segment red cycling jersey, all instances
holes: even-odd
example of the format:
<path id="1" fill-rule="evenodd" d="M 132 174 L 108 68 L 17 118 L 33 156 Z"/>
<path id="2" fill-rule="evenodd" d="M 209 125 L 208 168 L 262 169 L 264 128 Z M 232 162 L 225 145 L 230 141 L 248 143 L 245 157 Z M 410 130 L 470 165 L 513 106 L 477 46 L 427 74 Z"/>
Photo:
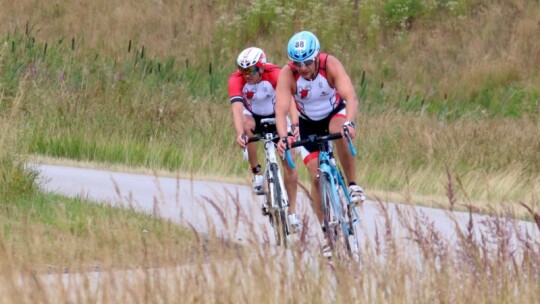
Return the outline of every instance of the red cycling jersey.
<path id="1" fill-rule="evenodd" d="M 261 79 L 258 83 L 252 84 L 247 83 L 240 71 L 236 71 L 229 77 L 228 85 L 229 99 L 231 103 L 236 102 L 242 102 L 246 110 L 256 115 L 262 116 L 266 116 L 274 114 L 275 94 L 275 89 L 277 84 L 277 80 L 280 72 L 280 67 L 271 63 L 266 63 L 262 75 Z"/>

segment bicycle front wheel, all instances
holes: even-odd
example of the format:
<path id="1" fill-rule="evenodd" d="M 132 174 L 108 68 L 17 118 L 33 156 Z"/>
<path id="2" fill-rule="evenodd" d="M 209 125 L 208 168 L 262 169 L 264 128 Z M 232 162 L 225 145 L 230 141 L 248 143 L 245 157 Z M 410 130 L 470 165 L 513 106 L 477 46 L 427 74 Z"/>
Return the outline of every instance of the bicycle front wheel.
<path id="1" fill-rule="evenodd" d="M 347 250 L 351 258 L 356 261 L 359 261 L 360 257 L 360 224 L 360 220 L 354 206 L 350 201 L 350 197 L 346 194 L 348 190 L 345 184 L 341 184 L 338 189 L 338 193 L 341 207 L 343 211 L 344 221 L 345 219 L 346 228 L 344 228 L 344 235 L 347 239 L 347 243 L 348 245 Z"/>
<path id="2" fill-rule="evenodd" d="M 331 177 L 328 173 L 322 172 L 319 179 L 321 198 L 321 205 L 323 216 L 324 233 L 327 241 L 332 251 L 340 259 L 351 255 L 351 250 L 348 238 L 348 228 L 344 216 L 344 214 L 338 194 L 337 189 Z"/>
<path id="3" fill-rule="evenodd" d="M 274 225 L 273 227 L 277 245 L 282 245 L 287 247 L 287 239 L 288 231 L 287 214 L 285 208 L 283 205 L 284 190 L 281 186 L 283 183 L 280 182 L 281 177 L 277 163 L 271 163 L 269 169 L 271 177 L 272 178 L 268 178 L 268 187 L 273 190 L 270 194 L 272 214 Z"/>

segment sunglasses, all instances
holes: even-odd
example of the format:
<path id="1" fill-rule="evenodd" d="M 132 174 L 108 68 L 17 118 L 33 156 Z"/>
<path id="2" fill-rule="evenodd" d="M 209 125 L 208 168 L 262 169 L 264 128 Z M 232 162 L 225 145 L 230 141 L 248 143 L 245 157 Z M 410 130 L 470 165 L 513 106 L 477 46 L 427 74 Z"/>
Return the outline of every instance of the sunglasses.
<path id="1" fill-rule="evenodd" d="M 300 61 L 293 61 L 293 64 L 297 67 L 299 68 L 303 66 L 308 66 L 312 64 L 315 60 L 316 59 L 308 59 L 310 60 Z"/>
<path id="2" fill-rule="evenodd" d="M 258 72 L 259 72 L 259 68 L 255 66 L 251 66 L 253 67 L 244 68 L 238 67 L 239 71 L 244 75 L 253 75 Z"/>

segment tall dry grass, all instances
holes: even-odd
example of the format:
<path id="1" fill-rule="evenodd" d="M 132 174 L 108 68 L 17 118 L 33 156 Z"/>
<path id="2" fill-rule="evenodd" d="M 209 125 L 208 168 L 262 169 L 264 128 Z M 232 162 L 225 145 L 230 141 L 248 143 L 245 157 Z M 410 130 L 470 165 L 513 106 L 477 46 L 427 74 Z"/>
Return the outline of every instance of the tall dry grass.
<path id="1" fill-rule="evenodd" d="M 533 86 L 539 78 L 535 68 L 540 64 L 539 22 L 538 15 L 540 8 L 537 2 L 531 1 L 516 0 L 503 2 L 499 1 L 469 1 L 470 9 L 454 17 L 438 16 L 432 19 L 415 18 L 407 29 L 396 35 L 389 35 L 378 41 L 379 54 L 368 52 L 369 57 L 364 60 L 360 57 L 361 61 L 366 62 L 367 70 L 372 74 L 377 74 L 382 67 L 386 70 L 385 80 L 404 84 L 412 93 L 417 91 L 429 98 L 431 94 L 436 93 L 441 97 L 445 94 L 459 96 L 464 90 L 469 97 L 475 88 L 481 87 L 488 78 L 493 78 L 495 82 L 505 83 L 522 82 L 529 86 Z"/>
<path id="2" fill-rule="evenodd" d="M 260 242 L 259 228 L 250 230 L 252 234 L 242 246 L 222 240 L 216 232 L 205 235 L 194 234 L 193 256 L 184 251 L 177 251 L 174 241 L 155 244 L 145 243 L 145 236 L 139 241 L 125 234 L 127 230 L 119 230 L 115 237 L 124 240 L 122 244 L 142 253 L 132 256 L 140 262 L 123 269 L 107 263 L 100 267 L 98 273 L 79 273 L 69 269 L 65 275 L 54 268 L 47 275 L 28 265 L 21 269 L 13 267 L 11 255 L 6 255 L 6 245 L 1 246 L 0 300 L 10 302 L 26 302 L 131 303 L 196 302 L 279 303 L 288 302 L 311 303 L 426 303 L 441 302 L 464 303 L 478 302 L 501 303 L 535 303 L 539 290 L 540 268 L 539 226 L 525 229 L 513 220 L 501 216 L 479 219 L 475 216 L 465 225 L 456 223 L 453 240 L 448 239 L 428 215 L 418 212 L 413 212 L 378 202 L 378 233 L 373 234 L 363 231 L 360 260 L 328 260 L 320 255 L 320 244 L 312 237 L 300 237 L 288 251 Z M 223 215 L 219 221 L 207 223 L 209 227 L 238 227 L 238 220 L 248 227 L 258 227 L 251 217 L 236 207 L 239 214 Z M 215 206 L 240 205 L 238 199 L 231 195 L 222 202 L 212 202 Z M 101 260 L 106 260 L 111 253 L 104 247 L 100 247 Z M 80 256 L 71 255 L 67 262 L 78 263 Z M 172 231 L 164 231 L 164 241 Z M 175 259 L 163 253 L 178 254 Z M 363 218 L 365 222 L 374 220 Z"/>
<path id="3" fill-rule="evenodd" d="M 181 61 L 203 55 L 210 56 L 212 41 L 216 26 L 215 15 L 227 10 L 232 3 L 228 1 L 147 1 L 141 2 L 125 0 L 112 2 L 108 1 L 55 1 L 45 2 L 29 0 L 15 1 L 2 0 L 0 16 L 2 32 L 18 30 L 25 31 L 28 27 L 41 41 L 47 41 L 51 44 L 60 40 L 69 41 L 74 38 L 77 44 L 84 48 L 99 49 L 103 55 L 117 57 L 127 49 L 130 40 L 139 47 L 144 46 L 151 51 L 150 55 L 159 55 L 163 57 L 174 54 Z"/>
<path id="4" fill-rule="evenodd" d="M 360 129 L 362 133 L 357 142 L 360 151 L 358 165 L 360 179 L 369 185 L 381 185 L 382 189 L 372 188 L 374 194 L 379 190 L 391 193 L 395 189 L 404 189 L 399 196 L 390 196 L 392 200 L 405 201 L 436 206 L 446 202 L 447 169 L 461 187 L 457 191 L 461 204 L 471 203 L 497 209 L 513 208 L 521 215 L 524 211 L 515 203 L 522 201 L 536 206 L 540 192 L 538 171 L 540 142 L 536 135 L 540 130 L 537 118 L 519 120 L 511 119 L 500 119 L 479 121 L 475 119 L 462 119 L 455 121 L 443 121 L 424 115 L 400 114 L 388 112 L 379 116 L 361 118 Z"/>

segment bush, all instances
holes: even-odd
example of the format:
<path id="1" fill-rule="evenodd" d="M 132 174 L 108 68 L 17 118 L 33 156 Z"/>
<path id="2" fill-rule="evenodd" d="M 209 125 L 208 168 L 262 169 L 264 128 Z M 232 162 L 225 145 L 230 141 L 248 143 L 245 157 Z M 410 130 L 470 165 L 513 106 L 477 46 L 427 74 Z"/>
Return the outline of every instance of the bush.
<path id="1" fill-rule="evenodd" d="M 4 199 L 4 200 L 32 193 L 36 189 L 37 171 L 31 169 L 24 166 L 23 164 L 16 161 L 11 156 L 0 156 L 0 197 Z"/>

